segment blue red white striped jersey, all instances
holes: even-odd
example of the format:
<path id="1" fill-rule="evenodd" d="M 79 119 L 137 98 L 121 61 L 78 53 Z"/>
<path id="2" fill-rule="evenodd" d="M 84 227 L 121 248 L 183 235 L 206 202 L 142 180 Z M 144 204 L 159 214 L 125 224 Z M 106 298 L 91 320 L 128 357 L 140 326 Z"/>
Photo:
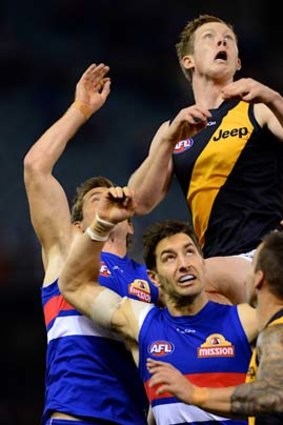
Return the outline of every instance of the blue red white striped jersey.
<path id="1" fill-rule="evenodd" d="M 244 383 L 251 355 L 251 349 L 245 333 L 240 322 L 236 306 L 222 305 L 209 301 L 201 311 L 194 316 L 172 317 L 166 308 L 162 309 L 154 307 L 147 314 L 141 328 L 139 340 L 140 354 L 140 371 L 157 425 L 196 424 L 206 425 L 221 424 L 247 424 L 247 421 L 227 419 L 207 412 L 197 407 L 183 403 L 169 393 L 157 395 L 156 388 L 149 388 L 150 375 L 145 366 L 147 357 L 168 362 L 177 368 L 193 383 L 200 386 L 213 387 L 223 387 Z"/>
<path id="2" fill-rule="evenodd" d="M 108 420 L 121 425 L 146 425 L 146 411 L 148 404 L 144 388 L 133 360 L 131 354 L 117 335 L 93 323 L 67 303 L 60 293 L 57 281 L 47 286 L 42 288 L 42 301 L 47 333 L 46 378 L 45 406 L 43 416 L 43 424 L 54 411 L 61 412 L 85 419 L 101 419 Z M 121 295 L 149 302 L 157 302 L 157 289 L 148 279 L 145 266 L 139 264 L 127 257 L 121 258 L 113 254 L 102 253 L 99 282 L 103 285 L 115 291 Z"/>

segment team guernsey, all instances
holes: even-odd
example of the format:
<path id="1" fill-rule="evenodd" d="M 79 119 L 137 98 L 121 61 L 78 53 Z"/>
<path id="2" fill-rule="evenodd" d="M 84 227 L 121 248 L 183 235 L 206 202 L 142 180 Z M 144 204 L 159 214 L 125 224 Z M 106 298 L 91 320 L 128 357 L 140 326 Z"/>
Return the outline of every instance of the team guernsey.
<path id="1" fill-rule="evenodd" d="M 255 417 L 250 417 L 248 424 L 251 425 L 283 425 L 283 413 L 271 413 L 263 415 L 258 415 Z M 257 376 L 258 364 L 259 362 L 257 356 L 257 352 L 256 347 L 253 352 L 248 371 L 246 381 L 248 383 L 255 381 Z M 283 309 L 281 309 L 272 317 L 266 326 L 267 327 L 278 325 L 283 325 Z"/>
<path id="2" fill-rule="evenodd" d="M 50 285 L 42 288 L 42 301 L 47 332 L 46 386 L 45 401 L 45 406 L 43 414 L 43 425 L 47 421 L 51 414 L 55 411 L 67 414 L 96 423 L 107 423 L 123 425 L 146 425 L 146 418 L 147 400 L 143 385 L 130 353 L 118 335 L 95 324 L 81 314 L 65 301 L 60 293 L 57 280 Z M 145 302 L 156 302 L 158 296 L 157 289 L 148 279 L 145 266 L 137 263 L 128 257 L 121 258 L 113 254 L 102 252 L 99 282 L 104 286 L 116 291 L 119 295 L 141 300 Z"/>
<path id="3" fill-rule="evenodd" d="M 193 224 L 203 249 L 205 257 L 210 257 L 220 255 L 234 255 L 247 252 L 257 247 L 263 235 L 274 229 L 278 226 L 283 214 L 282 192 L 283 186 L 283 144 L 278 141 L 267 128 L 261 128 L 254 117 L 254 105 L 235 99 L 229 101 L 224 101 L 219 108 L 210 111 L 212 115 L 206 127 L 192 138 L 180 141 L 175 147 L 173 156 L 174 172 L 180 184 L 183 193 L 186 198 L 192 218 Z"/>
<path id="4" fill-rule="evenodd" d="M 224 418 L 205 411 L 195 406 L 182 403 L 170 393 L 165 393 L 161 395 L 156 395 L 156 388 L 149 388 L 150 375 L 145 366 L 146 359 L 150 357 L 156 360 L 160 360 L 170 363 L 180 370 L 188 380 L 199 386 L 214 387 L 223 387 L 244 383 L 251 355 L 251 349 L 245 333 L 240 322 L 236 306 L 223 305 L 209 301 L 201 311 L 195 316 L 172 317 L 167 308 L 161 309 L 153 306 L 146 314 L 142 324 L 139 338 L 140 356 L 139 368 L 157 425 L 179 425 L 183 424 L 200 425 L 208 425 L 218 424 L 232 425 L 247 424 L 247 420 L 239 420 Z"/>

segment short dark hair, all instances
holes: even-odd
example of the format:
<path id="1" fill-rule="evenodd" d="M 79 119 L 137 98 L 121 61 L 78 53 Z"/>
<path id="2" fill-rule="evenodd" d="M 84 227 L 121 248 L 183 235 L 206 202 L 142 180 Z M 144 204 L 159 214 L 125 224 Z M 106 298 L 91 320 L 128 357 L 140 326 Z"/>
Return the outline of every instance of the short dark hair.
<path id="1" fill-rule="evenodd" d="M 264 274 L 269 286 L 270 290 L 273 294 L 283 300 L 283 232 L 279 231 L 273 231 L 265 236 L 262 240 L 262 245 L 258 253 L 255 267 L 255 271 L 261 270 Z"/>
<path id="2" fill-rule="evenodd" d="M 86 194 L 92 189 L 98 187 L 102 187 L 109 188 L 113 186 L 113 183 L 107 178 L 103 176 L 96 176 L 98 177 L 93 177 L 87 180 L 77 187 L 75 196 L 74 197 L 71 210 L 71 221 L 73 222 L 78 221 L 82 221 L 83 217 L 83 199 Z"/>
<path id="3" fill-rule="evenodd" d="M 178 233 L 185 233 L 191 238 L 199 253 L 203 255 L 198 239 L 192 227 L 188 222 L 176 220 L 164 220 L 153 224 L 148 227 L 144 233 L 143 238 L 143 257 L 146 265 L 148 269 L 152 270 L 156 270 L 156 247 L 160 241 L 167 237 L 173 236 Z"/>

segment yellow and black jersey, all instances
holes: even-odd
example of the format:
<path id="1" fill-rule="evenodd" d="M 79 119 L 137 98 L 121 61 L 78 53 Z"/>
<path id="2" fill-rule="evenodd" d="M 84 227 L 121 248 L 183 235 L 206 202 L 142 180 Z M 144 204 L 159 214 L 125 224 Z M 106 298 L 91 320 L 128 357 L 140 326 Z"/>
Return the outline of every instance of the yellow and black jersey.
<path id="1" fill-rule="evenodd" d="M 283 144 L 278 141 L 267 128 L 261 128 L 254 117 L 254 105 L 234 99 L 229 101 L 224 101 L 219 108 L 211 111 L 212 115 L 206 127 L 191 139 L 183 140 L 176 145 L 173 155 L 174 171 L 187 201 L 195 230 L 202 246 L 205 257 L 224 255 L 234 255 L 250 251 L 256 247 L 264 234 L 277 227 L 283 216 Z"/>
<path id="2" fill-rule="evenodd" d="M 255 417 L 249 417 L 248 425 L 283 425 L 283 414 L 279 413 L 278 414 L 274 413 L 274 414 L 259 415 Z M 259 360 L 257 356 L 256 348 L 254 348 L 253 353 L 251 358 L 247 375 L 246 379 L 246 383 L 252 382 L 256 380 L 257 372 L 258 368 Z M 283 324 L 283 309 L 277 312 L 270 320 L 266 326 L 266 327 L 273 326 L 279 324 Z"/>

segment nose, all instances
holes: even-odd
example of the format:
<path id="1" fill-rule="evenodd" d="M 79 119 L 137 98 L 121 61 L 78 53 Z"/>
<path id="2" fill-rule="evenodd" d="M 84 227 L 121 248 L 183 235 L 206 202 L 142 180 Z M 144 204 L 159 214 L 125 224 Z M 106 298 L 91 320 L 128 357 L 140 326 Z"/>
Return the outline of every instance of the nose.
<path id="1" fill-rule="evenodd" d="M 189 261 L 187 256 L 181 255 L 179 258 L 179 269 L 181 270 L 185 270 L 189 267 L 190 267 Z"/>
<path id="2" fill-rule="evenodd" d="M 226 38 L 222 37 L 222 38 L 218 40 L 217 45 L 219 46 L 223 45 L 224 46 L 228 45 L 227 44 Z"/>

